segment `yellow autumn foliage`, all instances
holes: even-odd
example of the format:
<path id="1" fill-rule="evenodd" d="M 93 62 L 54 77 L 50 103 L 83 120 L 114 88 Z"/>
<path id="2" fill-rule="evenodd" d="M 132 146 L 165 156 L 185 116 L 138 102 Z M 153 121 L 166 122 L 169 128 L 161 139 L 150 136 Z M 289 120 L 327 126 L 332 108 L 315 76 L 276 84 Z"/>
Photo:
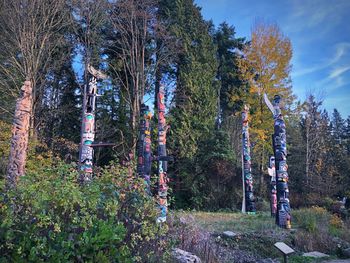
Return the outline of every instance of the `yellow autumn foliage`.
<path id="1" fill-rule="evenodd" d="M 253 26 L 250 45 L 245 48 L 242 58 L 238 60 L 238 65 L 240 73 L 249 86 L 249 93 L 246 98 L 246 102 L 250 107 L 250 112 L 251 116 L 250 125 L 251 141 L 254 146 L 253 150 L 256 155 L 260 156 L 258 162 L 267 163 L 267 158 L 272 152 L 271 135 L 273 132 L 273 121 L 272 114 L 264 103 L 263 96 L 264 92 L 271 100 L 275 94 L 281 94 L 286 110 L 293 100 L 290 76 L 291 66 L 290 61 L 292 57 L 292 47 L 289 38 L 284 35 L 276 24 L 268 24 L 258 20 Z"/>
<path id="2" fill-rule="evenodd" d="M 26 171 L 35 171 L 44 167 L 49 167 L 56 161 L 57 157 L 54 157 L 52 153 L 45 144 L 31 138 L 29 141 L 27 162 L 26 165 Z M 3 121 L 0 121 L 0 175 L 4 175 L 6 172 L 9 154 L 10 150 L 11 134 L 11 129 L 12 125 Z M 37 154 L 37 149 L 40 148 L 40 154 Z"/>

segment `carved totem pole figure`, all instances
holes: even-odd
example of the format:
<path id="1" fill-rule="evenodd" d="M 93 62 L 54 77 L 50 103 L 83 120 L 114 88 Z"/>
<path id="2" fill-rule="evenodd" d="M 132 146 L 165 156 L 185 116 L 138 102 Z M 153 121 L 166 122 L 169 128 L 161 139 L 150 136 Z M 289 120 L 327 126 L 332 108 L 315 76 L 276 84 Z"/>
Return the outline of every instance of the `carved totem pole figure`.
<path id="1" fill-rule="evenodd" d="M 161 85 L 159 91 L 157 98 L 158 114 L 158 202 L 160 213 L 157 219 L 157 222 L 165 222 L 167 214 L 167 205 L 168 207 L 167 200 L 168 183 L 167 172 L 167 162 L 166 139 L 166 135 L 168 128 L 165 117 L 165 100 L 164 102 L 165 95 L 164 86 Z"/>
<path id="2" fill-rule="evenodd" d="M 7 166 L 6 186 L 8 189 L 16 186 L 18 178 L 25 174 L 25 168 L 27 152 L 29 132 L 30 120 L 32 109 L 32 85 L 30 81 L 25 81 L 23 86 L 21 88 L 21 94 L 19 99 L 17 99 L 14 119 L 12 127 L 12 131 L 11 144 L 8 167 Z"/>
<path id="3" fill-rule="evenodd" d="M 268 170 L 269 176 L 271 177 L 270 190 L 270 200 L 271 216 L 275 217 L 276 216 L 277 206 L 277 198 L 276 179 L 275 161 L 275 157 L 273 156 L 270 157 L 270 158 Z"/>
<path id="4" fill-rule="evenodd" d="M 138 175 L 144 179 L 147 193 L 151 195 L 150 183 L 150 179 L 152 163 L 151 140 L 151 135 L 150 122 L 152 117 L 152 113 L 150 111 L 148 106 L 144 104 L 141 104 L 140 113 L 140 126 L 139 131 L 140 131 L 138 143 L 137 148 L 138 159 L 137 166 L 137 171 Z"/>
<path id="5" fill-rule="evenodd" d="M 93 148 L 93 144 L 95 136 L 95 112 L 96 108 L 97 86 L 97 79 L 104 79 L 108 77 L 96 69 L 89 65 L 88 70 L 91 76 L 88 87 L 87 95 L 86 93 L 84 93 L 83 108 L 83 117 L 81 137 L 80 154 L 79 161 L 80 159 L 80 182 L 83 184 L 91 181 L 92 177 L 93 169 L 93 155 L 94 151 Z"/>
<path id="6" fill-rule="evenodd" d="M 249 135 L 248 114 L 248 108 L 245 104 L 242 114 L 242 169 L 243 189 L 243 193 L 242 212 L 245 212 L 253 214 L 256 212 L 255 203 L 255 199 L 253 193 L 253 181 L 251 169 L 250 145 Z"/>
<path id="7" fill-rule="evenodd" d="M 288 166 L 286 161 L 287 157 L 286 140 L 286 128 L 281 111 L 280 106 L 281 98 L 278 94 L 274 96 L 273 105 L 271 103 L 268 99 L 266 94 L 264 94 L 265 102 L 273 114 L 274 121 L 273 147 L 275 158 L 276 173 L 277 187 L 277 200 L 276 223 L 277 225 L 283 228 L 291 228 L 291 211 L 289 201 L 288 176 L 287 170 Z"/>

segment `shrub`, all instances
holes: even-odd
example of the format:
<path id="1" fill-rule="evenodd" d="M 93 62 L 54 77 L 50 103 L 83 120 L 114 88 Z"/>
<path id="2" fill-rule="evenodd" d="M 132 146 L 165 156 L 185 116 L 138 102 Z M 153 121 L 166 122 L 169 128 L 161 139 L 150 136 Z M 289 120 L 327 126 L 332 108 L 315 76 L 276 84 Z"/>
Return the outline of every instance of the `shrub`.
<path id="1" fill-rule="evenodd" d="M 328 225 L 329 220 L 330 216 L 329 212 L 325 209 L 321 207 L 313 206 L 315 207 L 301 209 L 299 210 L 295 210 L 293 214 L 293 219 L 296 223 L 297 225 L 306 230 L 309 232 L 314 232 L 317 230 L 319 225 Z"/>
<path id="2" fill-rule="evenodd" d="M 329 197 L 325 197 L 323 200 L 323 206 L 328 210 L 330 210 L 334 202 L 334 200 Z"/>
<path id="3" fill-rule="evenodd" d="M 11 125 L 5 122 L 0 120 L 0 180 L 6 172 L 8 158 L 10 147 L 11 129 Z"/>
<path id="4" fill-rule="evenodd" d="M 80 187 L 77 181 L 78 175 L 74 167 L 59 162 L 50 168 L 38 169 L 34 172 L 28 172 L 26 176 L 19 179 L 16 191 L 11 191 L 0 197 L 0 262 L 38 262 L 42 261 L 57 262 L 73 261 L 78 262 L 131 262 L 144 261 L 151 262 L 160 257 L 165 246 L 163 239 L 165 229 L 158 226 L 155 222 L 156 213 L 153 200 L 145 194 L 142 180 L 129 177 L 127 172 L 117 166 L 112 165 L 102 170 L 101 176 L 97 177 L 88 185 Z"/>
<path id="5" fill-rule="evenodd" d="M 320 207 L 312 207 L 293 211 L 294 222 L 302 229 L 295 234 L 295 245 L 305 251 L 309 251 L 316 250 L 328 253 L 332 253 L 335 254 L 339 245 L 341 245 L 349 239 L 350 231 L 338 215 L 334 214 L 333 215 L 324 208 Z"/>
<path id="6" fill-rule="evenodd" d="M 31 172 L 39 172 L 45 167 L 50 167 L 57 158 L 53 156 L 52 152 L 48 148 L 46 144 L 38 141 L 33 138 L 29 139 L 28 152 L 26 163 L 26 171 L 30 173 Z M 0 180 L 3 179 L 6 172 L 9 157 L 11 140 L 11 124 L 4 122 L 0 120 Z"/>
<path id="7" fill-rule="evenodd" d="M 269 202 L 264 199 L 261 198 L 256 201 L 256 210 L 260 212 L 269 212 L 271 211 L 270 204 Z"/>
<path id="8" fill-rule="evenodd" d="M 302 230 L 297 232 L 294 238 L 294 242 L 295 244 L 300 250 L 308 252 L 309 251 L 320 251 L 326 253 L 332 253 L 334 254 L 337 248 L 337 243 L 333 242 L 332 238 L 327 232 L 322 230 L 322 231 L 310 233 L 311 232 L 303 231 Z"/>
<path id="9" fill-rule="evenodd" d="M 329 224 L 329 231 L 332 235 L 336 236 L 340 236 L 342 233 L 342 231 L 344 224 L 342 220 L 337 214 L 333 214 L 330 219 Z"/>

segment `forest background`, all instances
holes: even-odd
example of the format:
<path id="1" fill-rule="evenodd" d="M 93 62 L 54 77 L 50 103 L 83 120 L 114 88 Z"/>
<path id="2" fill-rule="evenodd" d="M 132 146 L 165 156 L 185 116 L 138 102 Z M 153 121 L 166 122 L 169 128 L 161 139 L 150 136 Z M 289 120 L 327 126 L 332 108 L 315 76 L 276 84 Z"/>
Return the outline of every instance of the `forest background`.
<path id="1" fill-rule="evenodd" d="M 310 93 L 306 101 L 297 101 L 292 91 L 291 70 L 292 44 L 277 25 L 258 20 L 253 24 L 251 36 L 236 36 L 235 27 L 224 22 L 216 28 L 211 21 L 203 20 L 200 8 L 191 0 L 149 0 L 93 1 L 57 0 L 54 4 L 49 1 L 29 0 L 0 1 L 0 108 L 1 116 L 0 173 L 1 179 L 5 178 L 10 142 L 11 127 L 16 100 L 25 78 L 33 82 L 33 106 L 30 129 L 30 159 L 50 164 L 57 162 L 77 163 L 80 138 L 82 93 L 83 87 L 88 81 L 84 67 L 89 63 L 105 72 L 109 76 L 108 80 L 99 83 L 96 120 L 96 141 L 117 143 L 113 148 L 98 148 L 95 153 L 96 174 L 112 161 L 121 165 L 128 161 L 131 152 L 135 157 L 141 101 L 156 109 L 155 98 L 161 82 L 166 88 L 167 119 L 171 127 L 167 138 L 168 154 L 175 158 L 168 171 L 172 193 L 171 208 L 190 208 L 216 211 L 222 209 L 233 210 L 240 209 L 242 196 L 241 167 L 241 111 L 244 103 L 250 106 L 250 127 L 255 196 L 258 204 L 264 205 L 264 200 L 268 200 L 270 179 L 267 173 L 268 159 L 272 155 L 271 136 L 273 129 L 273 119 L 261 96 L 265 92 L 271 99 L 275 93 L 283 96 L 283 112 L 287 125 L 288 160 L 292 207 L 330 204 L 334 199 L 350 195 L 350 116 L 345 120 L 336 108 L 331 113 L 322 109 L 322 101 L 317 95 Z M 153 142 L 156 142 L 156 116 L 153 117 Z"/>

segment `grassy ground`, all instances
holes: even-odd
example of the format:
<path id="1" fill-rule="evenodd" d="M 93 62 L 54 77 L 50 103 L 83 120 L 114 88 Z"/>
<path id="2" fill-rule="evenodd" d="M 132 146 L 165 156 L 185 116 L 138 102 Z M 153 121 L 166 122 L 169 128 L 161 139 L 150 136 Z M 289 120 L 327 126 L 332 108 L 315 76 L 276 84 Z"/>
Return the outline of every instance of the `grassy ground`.
<path id="1" fill-rule="evenodd" d="M 288 230 L 282 229 L 276 226 L 274 221 L 269 212 L 259 212 L 254 215 L 249 215 L 240 213 L 220 212 L 201 212 L 191 211 L 187 212 L 181 211 L 176 211 L 176 216 L 180 218 L 190 218 L 190 224 L 197 225 L 199 229 L 210 234 L 210 238 L 214 246 L 218 246 L 213 249 L 220 255 L 216 261 L 208 261 L 211 262 L 259 262 L 258 260 L 269 258 L 283 262 L 280 252 L 274 247 L 274 243 L 280 241 L 284 242 L 296 250 L 295 254 L 290 256 L 288 262 L 296 263 L 307 262 L 322 262 L 326 259 L 319 259 L 307 258 L 301 256 L 303 252 L 318 250 L 318 251 L 331 254 L 331 256 L 328 260 L 336 258 L 336 254 L 329 251 L 322 250 L 322 244 L 328 244 L 333 237 L 328 230 L 328 221 L 333 217 L 322 209 L 315 209 L 294 211 L 296 220 L 292 224 L 293 230 Z M 238 235 L 233 238 L 226 238 L 222 235 L 223 231 L 233 231 Z M 313 225 L 313 221 L 321 216 L 325 217 L 321 224 Z M 343 231 L 343 227 L 338 229 Z"/>
<path id="2" fill-rule="evenodd" d="M 266 230 L 284 231 L 275 226 L 274 219 L 270 217 L 270 213 L 264 212 L 260 212 L 254 215 L 249 215 L 240 213 L 206 212 L 189 212 L 195 219 L 198 224 L 205 229 L 211 232 L 220 232 L 228 230 L 235 232 L 247 233 L 254 232 L 260 232 Z"/>
<path id="3" fill-rule="evenodd" d="M 222 258 L 223 262 L 245 262 L 245 260 L 252 260 L 250 256 L 246 258 L 242 254 L 242 260 L 235 258 L 236 261 L 229 261 L 234 256 L 229 254 L 232 250 L 232 254 L 239 252 L 239 253 L 246 252 L 251 255 L 257 256 L 257 258 L 279 258 L 280 256 L 279 252 L 273 246 L 275 242 L 282 241 L 290 245 L 292 240 L 290 231 L 281 229 L 276 226 L 273 218 L 271 218 L 270 213 L 264 212 L 260 212 L 254 215 L 250 215 L 239 213 L 193 212 L 184 212 L 183 215 L 190 215 L 194 217 L 194 221 L 204 230 L 210 232 L 215 239 L 216 244 L 220 245 L 229 255 Z M 232 231 L 238 234 L 233 238 L 225 238 L 222 234 L 223 231 Z"/>

